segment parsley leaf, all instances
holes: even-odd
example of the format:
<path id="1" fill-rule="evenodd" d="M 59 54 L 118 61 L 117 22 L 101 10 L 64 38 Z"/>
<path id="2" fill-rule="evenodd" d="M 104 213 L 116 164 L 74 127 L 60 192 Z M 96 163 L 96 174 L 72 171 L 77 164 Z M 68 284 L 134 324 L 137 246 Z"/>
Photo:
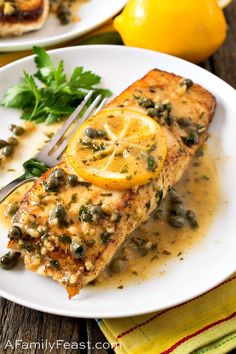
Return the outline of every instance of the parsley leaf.
<path id="1" fill-rule="evenodd" d="M 25 120 L 30 120 L 39 123 L 46 122 L 46 124 L 50 124 L 60 120 L 70 115 L 85 97 L 89 90 L 94 90 L 94 96 L 101 94 L 108 97 L 111 95 L 111 91 L 106 89 L 102 89 L 96 86 L 101 82 L 101 77 L 90 71 L 86 71 L 80 66 L 75 68 L 69 80 L 65 73 L 63 60 L 55 66 L 51 58 L 43 48 L 38 47 L 34 47 L 35 58 L 34 58 L 37 70 L 34 76 L 24 72 L 20 83 L 13 87 L 8 89 L 0 104 L 5 107 L 20 109 L 22 110 L 21 118 Z M 91 102 L 91 99 L 87 104 L 88 106 Z"/>

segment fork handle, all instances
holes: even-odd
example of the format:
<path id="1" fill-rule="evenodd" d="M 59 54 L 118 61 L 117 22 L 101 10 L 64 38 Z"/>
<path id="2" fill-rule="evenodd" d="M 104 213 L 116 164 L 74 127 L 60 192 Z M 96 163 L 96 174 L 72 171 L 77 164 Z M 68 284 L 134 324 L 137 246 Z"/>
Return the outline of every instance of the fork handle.
<path id="1" fill-rule="evenodd" d="M 34 181 L 38 178 L 37 177 L 31 176 L 27 178 L 26 179 L 25 175 L 23 175 L 19 177 L 12 181 L 7 185 L 1 189 L 0 190 L 0 203 L 4 201 L 11 193 L 21 186 L 32 181 Z"/>

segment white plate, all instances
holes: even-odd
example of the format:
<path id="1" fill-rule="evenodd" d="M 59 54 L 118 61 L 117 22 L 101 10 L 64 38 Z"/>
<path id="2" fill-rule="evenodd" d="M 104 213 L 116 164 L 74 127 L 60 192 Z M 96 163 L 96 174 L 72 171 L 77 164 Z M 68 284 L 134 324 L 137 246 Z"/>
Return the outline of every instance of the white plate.
<path id="1" fill-rule="evenodd" d="M 54 14 L 50 14 L 44 26 L 41 30 L 29 33 L 22 36 L 9 38 L 0 38 L 0 52 L 15 51 L 30 49 L 35 45 L 42 46 L 46 46 L 55 45 L 80 36 L 94 29 L 99 26 L 119 12 L 127 2 L 127 0 L 88 0 L 88 2 L 83 3 L 78 7 L 77 14 L 81 21 L 62 26 Z"/>
<path id="2" fill-rule="evenodd" d="M 222 281 L 236 270 L 236 248 L 235 225 L 236 199 L 235 179 L 236 173 L 236 151 L 235 147 L 236 115 L 236 91 L 217 77 L 197 66 L 177 58 L 155 52 L 140 49 L 116 46 L 86 46 L 55 50 L 50 53 L 56 63 L 63 58 L 68 73 L 72 71 L 76 64 L 94 71 L 103 77 L 103 85 L 113 90 L 114 94 L 118 94 L 131 83 L 142 76 L 149 70 L 155 67 L 188 77 L 201 84 L 211 91 L 216 96 L 218 104 L 214 120 L 210 129 L 212 133 L 218 140 L 218 148 L 214 150 L 215 156 L 227 157 L 226 161 L 218 166 L 224 198 L 229 202 L 222 207 L 207 235 L 202 241 L 185 254 L 183 262 L 171 260 L 164 268 L 166 275 L 153 277 L 145 282 L 125 286 L 123 290 L 114 289 L 102 290 L 91 287 L 83 289 L 79 295 L 69 301 L 63 288 L 53 281 L 41 277 L 22 269 L 18 269 L 7 272 L 0 269 L 0 295 L 17 303 L 46 312 L 62 315 L 77 317 L 118 317 L 142 314 L 170 307 L 190 299 L 210 289 Z M 6 89 L 17 82 L 23 70 L 34 72 L 33 58 L 29 57 L 7 66 L 0 70 L 0 98 Z M 0 108 L 1 130 L 1 137 L 7 134 L 7 127 L 10 122 L 17 122 L 16 112 Z M 6 248 L 6 230 L 0 229 L 1 238 L 0 253 L 4 253 Z M 32 142 L 32 149 L 28 151 L 25 157 L 29 157 L 33 154 L 35 147 Z M 1 179 L 1 184 L 14 176 L 9 174 Z"/>

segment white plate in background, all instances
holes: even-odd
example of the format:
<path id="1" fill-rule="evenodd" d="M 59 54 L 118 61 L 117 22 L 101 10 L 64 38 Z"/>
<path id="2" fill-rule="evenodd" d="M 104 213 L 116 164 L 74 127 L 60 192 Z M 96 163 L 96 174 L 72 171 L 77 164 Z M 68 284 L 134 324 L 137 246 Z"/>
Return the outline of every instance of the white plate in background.
<path id="1" fill-rule="evenodd" d="M 18 37 L 4 38 L 0 38 L 0 52 L 15 51 L 30 49 L 34 46 L 49 46 L 58 44 L 82 35 L 96 28 L 115 15 L 121 10 L 127 2 L 127 0 L 89 0 L 79 5 L 77 11 L 77 15 L 80 21 L 71 23 L 67 25 L 61 25 L 55 14 L 50 14 L 43 28 L 37 31 L 28 33 Z"/>

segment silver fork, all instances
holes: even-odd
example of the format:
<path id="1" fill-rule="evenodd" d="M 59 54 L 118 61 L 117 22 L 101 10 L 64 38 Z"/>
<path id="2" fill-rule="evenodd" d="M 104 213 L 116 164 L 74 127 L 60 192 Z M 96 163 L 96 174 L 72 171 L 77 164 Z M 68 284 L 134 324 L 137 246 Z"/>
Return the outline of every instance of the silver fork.
<path id="1" fill-rule="evenodd" d="M 103 98 L 102 95 L 98 95 L 91 104 L 86 110 L 70 132 L 65 138 L 65 135 L 85 106 L 93 94 L 93 90 L 90 90 L 84 99 L 75 110 L 62 126 L 51 140 L 33 159 L 37 162 L 41 162 L 49 168 L 54 166 L 60 162 L 62 155 L 66 148 L 70 139 L 75 132 L 78 127 L 84 122 L 92 115 L 97 113 L 103 108 L 107 101 L 107 98 Z M 0 203 L 6 199 L 12 192 L 21 186 L 29 182 L 37 179 L 39 177 L 31 176 L 27 176 L 25 172 L 24 174 L 14 180 L 0 190 Z"/>

